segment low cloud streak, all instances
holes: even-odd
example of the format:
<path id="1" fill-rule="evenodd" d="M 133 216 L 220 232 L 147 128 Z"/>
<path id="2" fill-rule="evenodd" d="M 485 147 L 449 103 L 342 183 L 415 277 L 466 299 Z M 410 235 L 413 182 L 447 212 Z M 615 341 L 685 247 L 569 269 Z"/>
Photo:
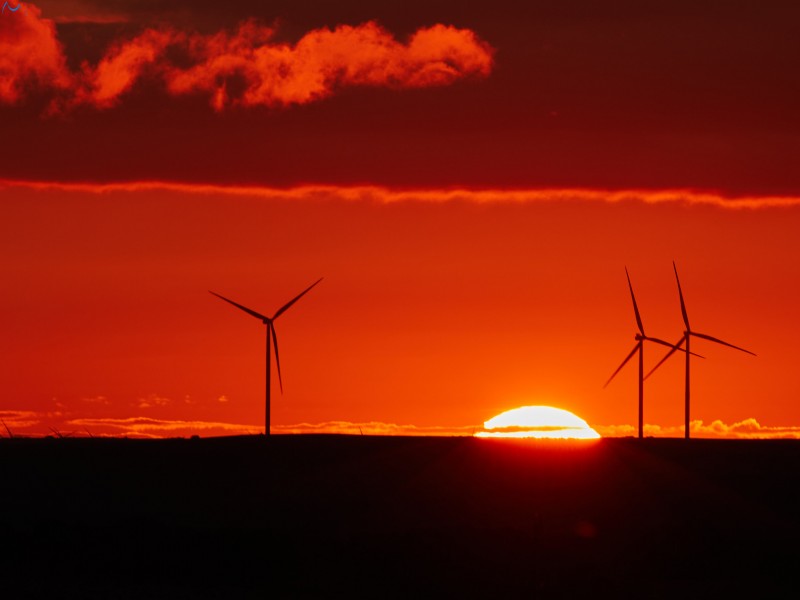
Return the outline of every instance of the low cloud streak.
<path id="1" fill-rule="evenodd" d="M 81 418 L 68 420 L 67 425 L 97 432 L 103 435 L 153 438 L 176 437 L 181 437 L 193 435 L 213 436 L 226 435 L 241 435 L 262 433 L 263 428 L 249 425 L 220 422 L 214 422 L 194 420 L 172 420 L 143 417 L 129 417 L 127 418 Z"/>
<path id="2" fill-rule="evenodd" d="M 63 431 L 74 436 L 162 438 L 198 436 L 253 435 L 263 433 L 263 425 L 255 425 L 214 421 L 162 419 L 142 416 L 113 418 L 101 417 L 69 418 L 61 413 L 20 410 L 0 410 L 0 417 L 14 435 L 38 437 L 49 435 L 54 431 Z M 485 430 L 481 425 L 423 426 L 376 421 L 356 422 L 340 420 L 315 423 L 273 424 L 270 431 L 274 434 L 327 434 L 405 436 L 472 436 Z M 764 425 L 754 418 L 747 418 L 729 425 L 718 419 L 708 424 L 699 420 L 691 421 L 692 437 L 724 439 L 800 439 L 800 425 Z M 591 425 L 603 437 L 631 437 L 637 434 L 635 425 Z M 646 424 L 644 428 L 645 436 L 683 438 L 683 427 Z M 0 435 L 7 437 L 7 431 L 3 428 Z"/>
<path id="3" fill-rule="evenodd" d="M 2 422 L 2 429 L 0 429 L 0 435 L 4 436 L 17 434 L 15 430 L 31 428 L 40 425 L 41 421 L 41 416 L 38 412 L 22 410 L 0 410 L 0 419 Z"/>
<path id="4" fill-rule="evenodd" d="M 763 425 L 754 418 L 748 418 L 729 425 L 719 419 L 707 424 L 700 420 L 690 421 L 690 432 L 692 437 L 699 438 L 742 439 L 800 439 L 800 426 L 771 426 Z M 651 437 L 684 437 L 684 426 L 665 426 L 645 424 L 644 429 L 644 435 Z M 613 426 L 595 426 L 596 430 L 604 437 L 624 437 L 638 435 L 635 427 L 631 425 L 615 425 Z"/>
<path id="5" fill-rule="evenodd" d="M 385 435 L 390 436 L 394 435 L 407 436 L 469 436 L 478 430 L 473 426 L 424 426 L 406 425 L 373 421 L 366 422 L 330 421 L 321 423 L 302 423 L 290 425 L 272 425 L 271 432 L 279 434 L 315 434 Z"/>
<path id="6" fill-rule="evenodd" d="M 308 201 L 333 200 L 387 204 L 410 202 L 437 203 L 459 202 L 479 204 L 523 204 L 547 202 L 628 203 L 636 202 L 650 205 L 671 204 L 714 207 L 723 209 L 746 210 L 791 208 L 800 206 L 800 196 L 759 196 L 733 198 L 717 193 L 686 190 L 649 190 L 543 189 L 397 189 L 375 186 L 308 185 L 285 188 L 262 186 L 246 186 L 156 181 L 135 181 L 112 183 L 77 183 L 38 181 L 0 180 L 0 190 L 17 188 L 41 191 L 54 191 L 99 194 L 152 192 L 157 191 L 202 195 L 214 195 L 272 200 Z"/>

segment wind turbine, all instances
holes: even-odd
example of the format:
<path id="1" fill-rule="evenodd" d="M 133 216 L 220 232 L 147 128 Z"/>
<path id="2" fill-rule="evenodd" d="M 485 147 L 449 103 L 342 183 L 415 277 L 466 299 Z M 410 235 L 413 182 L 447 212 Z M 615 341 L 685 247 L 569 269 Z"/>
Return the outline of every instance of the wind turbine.
<path id="1" fill-rule="evenodd" d="M 265 421 L 265 435 L 270 436 L 270 406 L 271 384 L 271 345 L 274 345 L 276 363 L 281 393 L 283 393 L 282 380 L 279 357 L 277 336 L 275 330 L 274 321 L 286 311 L 304 295 L 320 282 L 321 278 L 303 291 L 276 311 L 271 318 L 261 314 L 212 291 L 210 293 L 227 302 L 254 317 L 262 321 L 266 326 L 266 398 Z"/>
<path id="2" fill-rule="evenodd" d="M 636 344 L 633 349 L 611 376 L 603 387 L 607 387 L 608 385 L 631 358 L 638 352 L 639 374 L 638 401 L 638 436 L 641 440 L 643 436 L 643 426 L 644 374 L 643 349 L 644 341 L 649 341 L 672 348 L 672 352 L 680 348 L 676 346 L 658 338 L 647 336 L 644 331 L 643 325 L 627 269 L 625 268 L 626 275 L 631 296 L 638 330 L 635 336 Z"/>
<path id="3" fill-rule="evenodd" d="M 704 339 L 739 350 L 740 351 L 756 356 L 756 354 L 750 351 L 706 334 L 701 333 L 691 330 L 676 266 L 673 260 L 673 266 L 676 278 L 679 294 L 682 315 L 685 326 L 685 330 L 683 336 L 676 344 L 646 376 L 647 378 L 676 351 L 680 346 L 685 345 L 686 356 L 685 363 L 685 439 L 690 439 L 690 353 L 690 338 L 693 336 Z"/>

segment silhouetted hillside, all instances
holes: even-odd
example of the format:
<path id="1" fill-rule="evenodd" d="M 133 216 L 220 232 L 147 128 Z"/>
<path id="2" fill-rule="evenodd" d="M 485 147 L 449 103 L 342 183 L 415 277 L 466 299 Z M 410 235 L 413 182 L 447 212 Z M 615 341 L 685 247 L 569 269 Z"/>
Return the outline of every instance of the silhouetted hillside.
<path id="1" fill-rule="evenodd" d="M 596 443 L 527 443 L 459 438 L 304 436 L 148 441 L 97 439 L 0 440 L 2 551 L 0 586 L 14 597 L 145 598 L 242 598 L 283 597 L 418 597 L 423 596 L 572 598 L 583 593 L 621 597 L 714 597 L 748 590 L 766 596 L 794 589 L 798 559 L 797 540 L 800 533 L 800 442 L 606 439 Z"/>

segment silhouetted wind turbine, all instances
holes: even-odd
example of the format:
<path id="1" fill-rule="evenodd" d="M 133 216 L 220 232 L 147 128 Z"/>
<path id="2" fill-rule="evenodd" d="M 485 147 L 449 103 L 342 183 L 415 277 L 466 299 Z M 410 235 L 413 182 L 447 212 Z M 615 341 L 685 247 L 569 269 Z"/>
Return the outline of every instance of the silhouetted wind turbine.
<path id="1" fill-rule="evenodd" d="M 691 330 L 676 266 L 673 260 L 673 266 L 676 278 L 679 294 L 682 315 L 685 326 L 685 330 L 683 336 L 669 352 L 651 370 L 646 377 L 647 378 L 677 350 L 680 346 L 685 345 L 686 356 L 685 363 L 685 439 L 690 439 L 690 353 L 690 337 L 693 336 L 704 339 L 739 350 L 746 353 L 756 356 L 755 353 L 706 334 L 701 333 Z"/>
<path id="2" fill-rule="evenodd" d="M 75 432 L 74 431 L 67 434 L 65 434 L 61 433 L 58 429 L 51 427 L 50 426 L 50 430 L 55 434 L 57 438 L 61 439 L 68 438 L 73 436 Z"/>
<path id="3" fill-rule="evenodd" d="M 267 327 L 266 354 L 266 397 L 265 420 L 265 435 L 270 436 L 270 406 L 271 384 L 271 345 L 274 345 L 277 370 L 278 374 L 281 393 L 283 393 L 277 338 L 273 322 L 323 279 L 321 278 L 315 282 L 291 300 L 278 309 L 271 318 L 261 314 L 212 291 L 210 293 L 227 302 L 256 318 L 262 321 Z"/>
<path id="4" fill-rule="evenodd" d="M 638 352 L 639 372 L 638 405 L 638 438 L 643 438 L 643 420 L 644 378 L 643 347 L 644 341 L 649 341 L 669 347 L 674 351 L 679 348 L 661 339 L 647 336 L 644 331 L 643 325 L 627 269 L 625 268 L 626 276 L 632 300 L 638 331 L 635 336 L 636 344 L 633 349 L 611 376 L 603 387 L 607 387 L 608 385 L 631 358 Z"/>

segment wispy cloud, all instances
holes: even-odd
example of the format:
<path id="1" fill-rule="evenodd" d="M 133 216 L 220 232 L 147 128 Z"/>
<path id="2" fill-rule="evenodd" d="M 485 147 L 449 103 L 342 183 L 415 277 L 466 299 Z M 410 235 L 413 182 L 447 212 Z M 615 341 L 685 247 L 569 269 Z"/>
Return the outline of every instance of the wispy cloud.
<path id="1" fill-rule="evenodd" d="M 148 30 L 132 40 L 114 44 L 96 66 L 83 65 L 82 71 L 77 77 L 78 83 L 67 103 L 70 107 L 81 104 L 88 104 L 100 109 L 110 108 L 118 102 L 123 94 L 129 91 L 145 72 L 147 68 L 157 64 L 167 47 L 178 39 L 175 33 L 167 31 Z"/>
<path id="2" fill-rule="evenodd" d="M 468 436 L 479 434 L 483 429 L 480 425 L 472 426 L 424 426 L 406 425 L 373 421 L 367 422 L 331 421 L 320 423 L 302 423 L 290 425 L 272 425 L 273 433 L 296 434 L 321 433 L 342 434 L 431 436 Z M 768 426 L 760 424 L 756 419 L 750 418 L 728 425 L 718 419 L 706 425 L 701 420 L 693 421 L 690 426 L 693 437 L 729 439 L 800 439 L 800 426 Z M 638 433 L 633 425 L 623 425 L 601 426 L 591 426 L 603 437 L 621 437 L 634 436 Z M 645 425 L 645 435 L 655 437 L 683 437 L 683 426 L 671 426 Z"/>
<path id="3" fill-rule="evenodd" d="M 409 88 L 446 85 L 467 76 L 488 76 L 492 66 L 492 49 L 470 31 L 440 24 L 418 30 L 404 45 L 374 21 L 355 26 L 340 25 L 332 29 L 323 28 L 309 32 L 293 45 L 272 42 L 275 30 L 252 22 L 243 23 L 234 33 L 221 32 L 211 36 L 192 35 L 188 41 L 188 52 L 195 64 L 191 68 L 166 67 L 166 78 L 169 91 L 174 94 L 198 92 L 208 95 L 214 108 L 219 111 L 230 105 L 253 106 L 286 106 L 306 103 L 330 96 L 338 88 L 346 86 L 363 86 Z"/>
<path id="4" fill-rule="evenodd" d="M 88 404 L 105 405 L 109 405 L 110 403 L 109 399 L 101 394 L 97 396 L 89 397 L 85 397 L 81 398 L 81 401 Z"/>
<path id="5" fill-rule="evenodd" d="M 330 421 L 321 423 L 302 423 L 290 425 L 274 425 L 270 428 L 273 433 L 290 434 L 317 433 L 362 435 L 392 435 L 415 436 L 469 436 L 480 429 L 473 426 L 424 426 L 406 425 L 372 421 L 366 422 Z"/>
<path id="6" fill-rule="evenodd" d="M 166 27 L 146 29 L 132 38 L 115 40 L 96 64 L 84 63 L 78 71 L 69 70 L 53 19 L 44 19 L 40 10 L 32 5 L 18 18 L 0 20 L 0 103 L 15 104 L 34 93 L 48 92 L 53 96 L 50 113 L 61 112 L 83 105 L 106 110 L 120 102 L 124 95 L 145 78 L 158 83 L 171 95 L 199 94 L 205 96 L 217 112 L 232 106 L 286 107 L 322 100 L 344 87 L 364 86 L 400 89 L 449 85 L 460 79 L 489 76 L 493 66 L 493 49 L 471 30 L 440 24 L 418 29 L 403 43 L 374 21 L 311 30 L 293 44 L 275 41 L 276 29 L 248 20 L 233 30 L 209 34 L 189 33 Z"/>
<path id="7" fill-rule="evenodd" d="M 0 419 L 6 425 L 0 431 L 0 435 L 7 435 L 10 429 L 12 436 L 16 430 L 29 428 L 38 426 L 41 422 L 41 416 L 38 412 L 21 410 L 0 410 Z"/>
<path id="8" fill-rule="evenodd" d="M 11 18 L 0 18 L 0 104 L 16 104 L 23 100 L 32 88 L 45 89 L 58 92 L 68 89 L 74 85 L 74 78 L 68 69 L 62 47 L 57 38 L 55 25 L 52 21 L 41 18 L 41 11 L 34 5 L 26 5 L 24 10 L 20 10 Z"/>
<path id="9" fill-rule="evenodd" d="M 82 406 L 73 406 L 70 410 L 61 402 L 53 399 L 53 409 L 40 411 L 20 410 L 0 410 L 0 418 L 7 427 L 0 426 L 0 437 L 13 437 L 41 437 L 55 434 L 73 437 L 140 437 L 151 438 L 205 436 L 241 435 L 262 433 L 264 426 L 194 419 L 176 419 L 141 416 L 141 412 L 156 413 L 165 406 L 175 404 L 171 399 L 157 394 L 149 394 L 134 401 L 128 411 L 140 416 L 106 416 L 114 403 L 104 396 L 81 398 L 77 400 Z M 107 414 L 103 415 L 90 414 L 99 409 Z"/>
<path id="10" fill-rule="evenodd" d="M 70 435 L 154 438 L 201 436 L 248 435 L 263 433 L 263 426 L 215 421 L 163 419 L 147 417 L 92 417 L 70 418 L 58 412 L 40 412 L 20 410 L 0 410 L 0 418 L 15 435 L 48 436 L 54 431 L 63 431 Z M 273 424 L 270 431 L 275 434 L 330 434 L 408 436 L 473 436 L 483 431 L 482 425 L 422 426 L 372 421 L 361 422 L 340 420 L 317 423 Z M 729 425 L 718 419 L 707 424 L 700 420 L 691 422 L 692 436 L 698 438 L 739 439 L 800 439 L 800 425 L 763 425 L 753 417 Z M 591 425 L 603 437 L 627 437 L 637 435 L 634 425 L 618 425 Z M 645 424 L 645 436 L 683 438 L 683 427 Z M 3 429 L 0 436 L 8 433 Z"/>
<path id="11" fill-rule="evenodd" d="M 263 428 L 258 426 L 221 422 L 213 422 L 197 420 L 173 420 L 142 417 L 129 417 L 127 418 L 78 418 L 67 421 L 68 426 L 90 429 L 94 434 L 120 436 L 156 438 L 171 437 L 183 437 L 193 435 L 211 436 L 255 434 L 263 432 Z"/>
<path id="12" fill-rule="evenodd" d="M 754 418 L 748 418 L 729 425 L 719 419 L 707 424 L 700 420 L 690 421 L 690 430 L 692 437 L 705 438 L 740 439 L 800 439 L 800 426 L 771 426 L 763 425 Z M 644 424 L 644 436 L 661 437 L 684 437 L 684 426 L 672 426 L 668 427 Z M 603 437 L 620 437 L 637 435 L 637 429 L 631 425 L 616 425 L 612 426 L 593 426 Z"/>
<path id="13" fill-rule="evenodd" d="M 281 188 L 265 186 L 245 186 L 155 181 L 138 181 L 107 183 L 81 183 L 0 179 L 0 188 L 89 193 L 95 194 L 130 193 L 161 191 L 177 193 L 301 201 L 338 200 L 348 202 L 370 202 L 385 204 L 410 202 L 437 203 L 459 202 L 481 204 L 522 204 L 552 202 L 620 203 L 673 204 L 692 206 L 704 206 L 735 210 L 753 210 L 769 208 L 791 208 L 800 206 L 800 196 L 775 196 L 731 197 L 716 193 L 687 190 L 634 190 L 558 189 L 396 189 L 377 186 L 309 185 Z"/>
<path id="14" fill-rule="evenodd" d="M 154 393 L 152 393 L 137 399 L 135 405 L 136 403 L 137 408 L 147 409 L 148 408 L 161 407 L 169 405 L 172 401 L 168 398 L 160 396 Z"/>

